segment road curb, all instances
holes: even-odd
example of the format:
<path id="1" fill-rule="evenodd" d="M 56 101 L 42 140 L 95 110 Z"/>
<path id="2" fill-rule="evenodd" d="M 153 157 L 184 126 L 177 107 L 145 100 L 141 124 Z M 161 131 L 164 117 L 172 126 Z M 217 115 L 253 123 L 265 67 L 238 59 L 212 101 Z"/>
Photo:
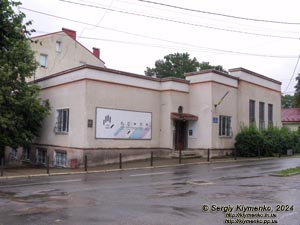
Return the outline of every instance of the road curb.
<path id="1" fill-rule="evenodd" d="M 157 166 L 149 167 L 151 166 L 141 167 L 129 168 L 117 169 L 97 170 L 86 171 L 70 172 L 53 173 L 47 174 L 40 174 L 24 175 L 6 176 L 0 177 L 0 180 L 10 179 L 25 178 L 43 177 L 52 176 L 73 175 L 85 174 L 94 173 L 108 173 L 112 172 L 129 171 L 137 170 L 150 169 L 166 168 L 173 167 L 179 167 L 191 165 L 211 164 L 220 163 L 227 163 L 243 161 L 253 161 L 272 160 L 277 159 L 279 158 L 270 157 L 266 157 L 268 158 L 254 159 L 249 159 L 251 158 L 237 160 L 231 159 L 233 160 L 225 160 L 205 162 L 194 162 L 190 163 L 174 164 L 165 165 Z"/>

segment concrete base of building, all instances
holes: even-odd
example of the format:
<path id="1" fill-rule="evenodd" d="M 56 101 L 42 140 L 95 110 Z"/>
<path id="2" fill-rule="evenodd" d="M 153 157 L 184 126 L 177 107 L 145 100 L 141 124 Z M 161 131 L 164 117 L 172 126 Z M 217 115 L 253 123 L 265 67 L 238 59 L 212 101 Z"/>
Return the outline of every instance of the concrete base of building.
<path id="1" fill-rule="evenodd" d="M 46 154 L 46 157 L 49 157 L 49 167 L 69 167 L 74 168 L 79 167 L 83 167 L 85 163 L 85 157 L 87 157 L 87 162 L 89 166 L 105 165 L 108 164 L 118 163 L 120 159 L 120 153 L 122 158 L 122 162 L 127 162 L 137 160 L 149 159 L 151 156 L 151 152 L 153 152 L 153 157 L 166 158 L 170 157 L 172 149 L 162 148 L 121 148 L 123 149 L 113 148 L 109 149 L 105 148 L 74 148 L 57 146 L 43 145 L 33 145 L 31 155 L 31 161 L 40 164 L 46 164 L 43 154 Z M 47 153 L 40 153 L 45 152 Z"/>
<path id="2" fill-rule="evenodd" d="M 151 152 L 154 158 L 164 158 L 179 157 L 179 152 L 173 149 L 163 148 L 89 148 L 77 148 L 48 145 L 40 145 L 36 144 L 31 146 L 30 151 L 26 153 L 26 158 L 24 155 L 24 149 L 18 147 L 17 152 L 7 148 L 6 151 L 6 165 L 16 166 L 26 163 L 37 165 L 47 165 L 47 160 L 49 160 L 49 167 L 60 167 L 73 168 L 84 167 L 85 163 L 85 157 L 87 157 L 87 162 L 88 166 L 94 166 L 111 164 L 115 163 L 119 163 L 121 157 L 123 162 L 128 162 L 137 160 L 150 159 L 151 157 Z M 235 154 L 234 153 L 233 149 L 211 149 L 191 149 L 183 150 L 181 157 L 186 158 L 200 157 L 207 158 L 219 158 Z"/>

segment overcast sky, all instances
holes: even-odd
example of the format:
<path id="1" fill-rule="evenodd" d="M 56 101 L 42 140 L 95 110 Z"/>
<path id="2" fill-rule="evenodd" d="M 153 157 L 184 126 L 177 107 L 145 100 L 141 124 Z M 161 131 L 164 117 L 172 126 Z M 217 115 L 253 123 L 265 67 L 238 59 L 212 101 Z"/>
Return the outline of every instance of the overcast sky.
<path id="1" fill-rule="evenodd" d="M 249 1 L 233 0 L 163 0 L 152 0 L 146 1 L 128 0 L 22 0 L 21 10 L 26 14 L 28 20 L 33 20 L 33 28 L 37 31 L 33 36 L 59 31 L 64 27 L 77 31 L 78 40 L 90 50 L 94 47 L 100 48 L 100 56 L 108 68 L 131 72 L 143 75 L 146 67 L 153 67 L 156 60 L 161 59 L 167 54 L 179 52 L 188 52 L 192 57 L 196 57 L 199 62 L 206 61 L 213 65 L 221 65 L 226 69 L 242 67 L 278 80 L 282 82 L 282 93 L 293 94 L 295 82 L 295 78 L 299 72 L 300 64 L 296 67 L 297 62 L 300 51 L 300 2 L 296 0 L 275 1 L 271 0 L 253 0 Z M 289 86 L 288 85 L 295 70 L 295 74 Z"/>

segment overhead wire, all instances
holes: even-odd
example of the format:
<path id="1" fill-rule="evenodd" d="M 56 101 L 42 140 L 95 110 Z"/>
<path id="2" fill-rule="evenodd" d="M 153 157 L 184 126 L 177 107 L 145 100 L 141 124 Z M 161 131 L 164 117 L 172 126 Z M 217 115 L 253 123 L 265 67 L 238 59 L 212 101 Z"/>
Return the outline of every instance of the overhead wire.
<path id="1" fill-rule="evenodd" d="M 185 46 L 194 47 L 213 51 L 234 54 L 239 54 L 253 56 L 269 57 L 278 58 L 297 58 L 294 56 L 279 56 L 273 55 L 257 54 L 241 52 L 235 51 L 218 49 L 214 48 L 205 47 L 181 42 L 173 41 L 155 37 L 139 34 L 121 30 L 106 27 L 97 25 L 98 28 L 105 29 L 112 31 L 140 37 L 151 39 L 153 40 L 166 42 Z M 86 25 L 89 25 L 94 26 L 94 24 L 92 24 L 85 22 L 72 19 L 59 16 L 46 13 L 26 8 L 22 7 L 18 7 L 21 9 L 47 16 L 56 18 L 69 21 Z"/>
<path id="2" fill-rule="evenodd" d="M 280 21 L 261 19 L 257 19 L 253 18 L 243 17 L 225 14 L 212 12 L 194 9 L 177 6 L 163 3 L 146 0 L 137 0 L 137 1 L 146 3 L 158 5 L 173 8 L 188 11 L 201 13 L 213 15 L 218 16 L 226 17 L 235 19 L 251 21 L 268 23 L 272 23 L 290 25 L 300 25 L 300 22 L 294 22 Z"/>
<path id="3" fill-rule="evenodd" d="M 66 0 L 59 0 L 59 1 L 72 4 L 101 9 L 107 10 L 119 13 L 127 14 L 142 17 L 159 20 L 175 23 L 192 26 L 205 28 L 208 29 L 217 30 L 235 33 L 250 35 L 267 37 L 272 38 L 293 39 L 299 39 L 299 37 L 285 36 L 266 34 L 256 33 L 231 29 L 229 29 L 217 27 L 205 25 L 192 23 L 190 22 L 176 20 L 172 19 L 149 15 L 134 12 L 130 12 L 128 11 L 115 9 L 109 8 L 102 6 L 94 5 Z"/>
<path id="4" fill-rule="evenodd" d="M 297 68 L 300 60 L 300 52 L 295 66 L 291 77 L 287 86 L 284 92 L 285 94 L 288 89 L 293 79 Z"/>
<path id="5" fill-rule="evenodd" d="M 298 56 L 286 55 L 270 55 L 253 53 L 241 52 L 227 50 L 211 48 L 200 46 L 186 44 L 184 44 L 189 46 L 191 51 L 202 52 L 212 53 L 231 54 L 237 54 L 251 56 L 263 57 L 278 58 L 295 58 Z M 177 49 L 181 47 L 179 46 L 170 46 L 154 44 L 141 42 L 133 42 L 121 40 L 108 39 L 102 38 L 92 37 L 82 36 L 78 36 L 78 38 L 83 39 L 97 40 L 102 41 L 118 43 L 136 45 L 149 47 L 153 47 L 171 49 Z M 37 32 L 40 33 L 47 34 L 48 32 L 38 30 Z M 172 41 L 164 40 L 171 43 L 172 43 Z M 162 40 L 164 39 L 159 39 Z M 180 43 L 183 44 L 185 43 Z M 186 46 L 185 49 L 186 51 Z M 201 51 L 199 50 L 202 49 Z"/>
<path id="6" fill-rule="evenodd" d="M 299 34 L 299 31 L 284 30 L 280 29 L 280 31 L 278 28 L 274 29 L 268 26 L 269 27 L 263 26 L 263 27 L 252 24 L 246 23 L 242 23 L 239 21 L 224 20 L 223 18 L 212 17 L 208 16 L 204 17 L 204 16 L 198 13 L 197 14 L 193 13 L 186 12 L 182 10 L 178 10 L 170 8 L 164 7 L 159 7 L 155 5 L 145 4 L 141 3 L 141 4 L 134 3 L 133 1 L 127 0 L 129 1 L 123 0 L 114 0 L 116 1 L 127 4 L 134 5 L 139 7 L 143 7 L 149 9 L 153 9 L 156 11 L 163 11 L 171 13 L 174 13 L 182 15 L 191 17 L 195 17 L 207 20 L 217 21 L 219 24 L 222 23 L 227 23 L 236 25 L 241 26 L 245 29 L 250 29 L 256 31 L 263 31 L 278 32 L 291 33 L 295 33 Z M 80 0 L 81 2 L 85 2 L 95 4 L 100 4 L 89 1 L 85 0 Z"/>
<path id="7" fill-rule="evenodd" d="M 80 36 L 84 33 L 85 30 L 92 30 L 96 28 L 98 24 L 99 26 L 101 22 L 102 22 L 108 11 L 108 10 L 109 9 L 105 10 L 104 14 L 102 15 L 100 19 L 96 24 L 94 27 L 90 28 L 86 27 L 81 31 Z M 109 8 L 111 7 L 113 2 L 115 1 L 113 0 L 111 0 L 108 6 Z"/>

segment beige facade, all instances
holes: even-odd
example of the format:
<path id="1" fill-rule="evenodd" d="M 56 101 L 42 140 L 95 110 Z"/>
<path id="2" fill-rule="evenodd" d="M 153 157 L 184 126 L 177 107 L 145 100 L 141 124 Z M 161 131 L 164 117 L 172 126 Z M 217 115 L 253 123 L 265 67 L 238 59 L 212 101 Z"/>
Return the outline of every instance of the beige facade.
<path id="1" fill-rule="evenodd" d="M 52 166 L 74 167 L 83 165 L 84 156 L 88 156 L 89 164 L 100 164 L 118 161 L 119 153 L 123 154 L 123 160 L 141 159 L 150 157 L 150 152 L 154 152 L 154 156 L 168 156 L 178 150 L 192 150 L 206 156 L 208 149 L 212 149 L 211 157 L 220 156 L 231 154 L 234 147 L 235 137 L 242 126 L 248 126 L 251 122 L 261 129 L 271 126 L 281 126 L 281 83 L 275 80 L 242 68 L 231 69 L 228 74 L 213 70 L 202 71 L 185 74 L 185 79 L 169 78 L 159 79 L 105 68 L 104 63 L 100 58 L 100 50 L 95 48 L 90 52 L 76 40 L 76 32 L 65 28 L 62 31 L 34 38 L 43 44 L 32 43 L 32 48 L 36 54 L 36 59 L 40 64 L 33 79 L 41 88 L 41 98 L 49 100 L 51 107 L 50 115 L 44 120 L 39 137 L 35 139 L 32 147 L 25 149 L 25 158 L 31 162 L 45 164 L 48 155 Z M 20 150 L 8 150 L 6 154 L 13 156 L 20 155 Z"/>
<path id="2" fill-rule="evenodd" d="M 65 166 L 71 166 L 75 159 L 77 164 L 82 164 L 84 155 L 88 155 L 91 163 L 99 164 L 112 162 L 118 160 L 119 153 L 123 154 L 124 160 L 128 160 L 149 157 L 151 151 L 158 155 L 166 156 L 176 150 L 188 150 L 201 151 L 205 149 L 214 149 L 212 156 L 220 156 L 231 152 L 234 147 L 234 139 L 241 126 L 249 126 L 249 100 L 253 101 L 255 106 L 254 115 L 256 125 L 267 127 L 269 122 L 276 126 L 281 126 L 280 103 L 281 95 L 279 82 L 241 68 L 231 70 L 230 75 L 222 73 L 218 71 L 210 70 L 186 74 L 186 79 L 167 78 L 161 79 L 142 76 L 95 66 L 84 65 L 79 67 L 36 80 L 41 88 L 41 97 L 49 100 L 52 108 L 49 116 L 45 119 L 40 137 L 36 139 L 32 151 L 36 158 L 39 154 L 38 151 L 46 151 L 55 166 L 57 162 L 57 154 L 66 160 Z M 123 119 L 122 113 L 151 113 L 151 138 L 129 138 L 97 137 L 98 129 L 106 129 L 100 124 L 105 122 L 106 118 L 97 118 L 98 108 L 120 112 L 119 119 L 126 123 L 126 115 Z M 68 129 L 63 132 L 57 131 L 59 111 L 65 111 Z"/>
<path id="3" fill-rule="evenodd" d="M 70 30 L 71 29 L 62 28 L 62 31 L 44 35 L 32 38 L 31 47 L 35 54 L 36 60 L 39 64 L 34 77 L 31 79 L 38 79 L 53 74 L 83 65 L 87 64 L 102 67 L 104 67 L 104 62 L 100 58 L 100 50 L 97 48 L 93 48 L 93 53 L 87 49 L 76 40 L 76 31 Z"/>

